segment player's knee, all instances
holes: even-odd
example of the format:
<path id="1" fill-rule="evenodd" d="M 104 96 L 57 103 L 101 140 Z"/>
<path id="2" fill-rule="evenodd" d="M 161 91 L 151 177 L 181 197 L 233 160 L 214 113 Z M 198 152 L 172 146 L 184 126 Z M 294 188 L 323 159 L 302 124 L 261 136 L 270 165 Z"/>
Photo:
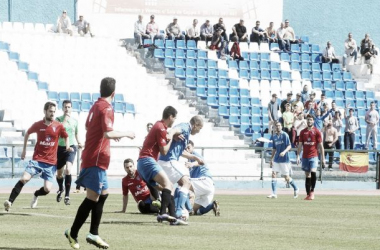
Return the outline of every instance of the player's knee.
<path id="1" fill-rule="evenodd" d="M 46 194 L 49 194 L 51 190 L 51 187 L 44 187 L 44 190 Z"/>
<path id="2" fill-rule="evenodd" d="M 276 173 L 274 172 L 272 172 L 272 177 L 273 179 L 276 178 Z"/>

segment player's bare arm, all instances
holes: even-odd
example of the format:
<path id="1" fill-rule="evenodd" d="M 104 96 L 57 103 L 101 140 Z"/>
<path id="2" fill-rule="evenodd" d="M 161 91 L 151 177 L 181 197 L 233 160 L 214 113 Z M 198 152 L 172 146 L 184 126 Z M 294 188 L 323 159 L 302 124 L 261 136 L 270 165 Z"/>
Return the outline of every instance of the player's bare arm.
<path id="1" fill-rule="evenodd" d="M 24 160 L 26 155 L 26 146 L 29 138 L 29 134 L 26 132 L 24 137 L 24 141 L 23 150 L 21 155 L 21 159 Z"/>
<path id="2" fill-rule="evenodd" d="M 104 137 L 108 139 L 114 139 L 118 140 L 125 137 L 132 139 L 136 138 L 135 137 L 135 133 L 131 131 L 127 131 L 123 132 L 119 131 L 110 131 L 108 132 L 104 132 Z"/>
<path id="3" fill-rule="evenodd" d="M 297 165 L 299 165 L 300 161 L 300 154 L 302 150 L 303 143 L 301 142 L 298 143 L 297 154 Z"/>
<path id="4" fill-rule="evenodd" d="M 203 159 L 200 159 L 202 158 L 196 156 L 196 155 L 190 153 L 185 150 L 184 150 L 181 156 L 189 160 L 195 161 L 200 165 L 204 165 L 204 163 Z"/>

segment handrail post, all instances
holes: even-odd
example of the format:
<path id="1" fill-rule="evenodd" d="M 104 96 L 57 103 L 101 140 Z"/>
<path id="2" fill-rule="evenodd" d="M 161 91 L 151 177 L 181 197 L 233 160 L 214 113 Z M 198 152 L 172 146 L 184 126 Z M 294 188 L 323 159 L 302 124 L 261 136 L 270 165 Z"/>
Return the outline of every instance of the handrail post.
<path id="1" fill-rule="evenodd" d="M 376 175 L 375 179 L 376 183 L 376 188 L 379 189 L 380 189 L 379 180 L 379 155 L 380 157 L 379 151 L 376 151 L 376 157 L 377 155 L 376 160 L 377 158 L 376 165 Z"/>
<path id="2" fill-rule="evenodd" d="M 320 157 L 321 159 L 319 165 L 320 165 L 319 168 L 319 176 L 318 180 L 322 183 L 322 165 L 326 163 L 322 162 L 322 157 Z"/>
<path id="3" fill-rule="evenodd" d="M 263 180 L 263 174 L 264 162 L 265 158 L 264 160 L 264 155 L 265 151 L 263 146 L 263 149 L 261 151 L 261 169 L 260 180 L 264 181 Z"/>
<path id="4" fill-rule="evenodd" d="M 204 150 L 205 150 L 202 146 L 202 156 L 204 159 Z"/>
<path id="5" fill-rule="evenodd" d="M 12 178 L 14 178 L 14 174 L 15 162 L 15 146 L 12 146 Z"/>

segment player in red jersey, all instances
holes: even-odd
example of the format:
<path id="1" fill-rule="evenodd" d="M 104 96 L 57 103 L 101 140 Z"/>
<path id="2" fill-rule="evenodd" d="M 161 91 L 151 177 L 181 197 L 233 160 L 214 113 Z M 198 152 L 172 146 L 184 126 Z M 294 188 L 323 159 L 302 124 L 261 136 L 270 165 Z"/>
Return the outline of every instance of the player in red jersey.
<path id="1" fill-rule="evenodd" d="M 108 169 L 110 161 L 110 138 L 118 141 L 125 136 L 133 140 L 135 136 L 133 132 L 119 132 L 113 130 L 114 116 L 114 112 L 111 103 L 115 94 L 115 79 L 107 77 L 101 80 L 100 91 L 101 97 L 94 104 L 90 110 L 86 122 L 86 146 L 82 155 L 82 160 L 81 171 L 76 183 L 87 188 L 87 192 L 86 197 L 79 207 L 73 224 L 71 228 L 65 231 L 65 235 L 68 239 L 72 248 L 77 249 L 81 248 L 77 240 L 79 230 L 85 222 L 91 211 L 91 219 L 90 232 L 86 238 L 87 242 L 101 248 L 106 249 L 110 246 L 98 236 L 98 229 L 103 211 L 103 207 L 108 195 L 108 184 L 106 170 Z"/>
<path id="2" fill-rule="evenodd" d="M 43 120 L 37 122 L 32 125 L 25 134 L 23 150 L 20 158 L 24 161 L 26 153 L 26 147 L 30 134 L 37 133 L 37 139 L 32 160 L 27 163 L 24 173 L 18 182 L 12 190 L 9 199 L 5 201 L 4 206 L 6 211 L 8 211 L 26 183 L 34 176 L 41 173 L 41 178 L 44 179 L 44 186 L 35 192 L 31 204 L 31 208 L 36 208 L 39 196 L 43 196 L 48 194 L 52 188 L 54 177 L 56 171 L 57 155 L 58 141 L 59 137 L 65 138 L 66 146 L 67 151 L 72 152 L 73 150 L 69 145 L 68 135 L 65 130 L 62 124 L 54 120 L 54 117 L 56 109 L 56 104 L 48 101 L 44 106 L 44 112 L 45 116 Z"/>
<path id="3" fill-rule="evenodd" d="M 302 130 L 299 137 L 299 141 L 297 153 L 297 166 L 300 162 L 299 156 L 303 148 L 302 163 L 302 170 L 305 171 L 306 178 L 305 180 L 305 184 L 307 195 L 306 200 L 314 200 L 314 191 L 316 183 L 316 172 L 318 164 L 318 149 L 320 154 L 323 168 L 324 166 L 325 160 L 323 142 L 321 134 L 319 130 L 314 127 L 314 120 L 313 116 L 309 115 L 307 117 L 307 125 L 308 127 Z"/>
<path id="4" fill-rule="evenodd" d="M 128 193 L 130 192 L 135 200 L 138 204 L 138 209 L 142 214 L 157 213 L 159 212 L 160 203 L 158 199 L 159 197 L 158 191 L 156 189 L 152 188 L 146 184 L 139 174 L 136 168 L 132 159 L 126 159 L 124 162 L 124 168 L 127 174 L 122 180 L 123 202 L 123 209 L 119 212 L 125 213 L 127 208 L 128 202 Z"/>

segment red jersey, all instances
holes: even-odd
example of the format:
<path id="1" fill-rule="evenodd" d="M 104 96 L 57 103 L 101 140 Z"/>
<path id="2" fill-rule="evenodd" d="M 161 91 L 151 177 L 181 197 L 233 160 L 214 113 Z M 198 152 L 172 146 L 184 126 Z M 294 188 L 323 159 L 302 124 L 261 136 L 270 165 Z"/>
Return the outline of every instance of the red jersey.
<path id="1" fill-rule="evenodd" d="M 305 109 L 309 109 L 308 108 L 309 103 L 312 103 L 312 109 L 316 110 L 318 107 L 318 105 L 316 101 L 313 101 L 309 100 L 305 102 L 305 107 L 304 105 Z"/>
<path id="2" fill-rule="evenodd" d="M 35 147 L 33 156 L 33 160 L 40 162 L 46 163 L 52 165 L 57 165 L 57 153 L 58 143 L 59 137 L 65 138 L 69 137 L 63 125 L 57 121 L 52 121 L 49 126 L 45 124 L 44 120 L 40 121 L 36 122 L 29 128 L 27 132 L 28 134 L 37 133 L 37 141 Z"/>
<path id="3" fill-rule="evenodd" d="M 303 143 L 303 154 L 302 158 L 310 158 L 317 157 L 318 155 L 318 148 L 317 144 L 322 142 L 322 138 L 321 133 L 317 128 L 313 127 L 310 131 L 307 127 L 300 132 L 299 141 Z"/>
<path id="4" fill-rule="evenodd" d="M 87 128 L 85 147 L 82 154 L 82 168 L 87 168 L 96 166 L 102 169 L 107 170 L 109 166 L 110 160 L 110 140 L 104 137 L 104 133 L 107 132 L 113 131 L 114 116 L 114 112 L 112 106 L 104 98 L 99 98 L 97 102 L 93 105 L 89 112 L 86 122 L 86 130 Z"/>
<path id="5" fill-rule="evenodd" d="M 136 170 L 135 176 L 136 177 L 132 178 L 128 175 L 122 179 L 122 186 L 123 194 L 124 196 L 128 195 L 129 190 L 137 203 L 140 200 L 144 201 L 150 198 L 150 192 L 148 187 L 144 181 L 142 179 L 137 171 Z"/>
<path id="6" fill-rule="evenodd" d="M 139 155 L 139 159 L 144 158 L 151 157 L 155 159 L 156 160 L 158 159 L 159 151 L 159 147 L 163 147 L 167 145 L 167 128 L 162 120 L 156 122 L 148 134 L 143 144 L 143 146 L 141 150 Z"/>

